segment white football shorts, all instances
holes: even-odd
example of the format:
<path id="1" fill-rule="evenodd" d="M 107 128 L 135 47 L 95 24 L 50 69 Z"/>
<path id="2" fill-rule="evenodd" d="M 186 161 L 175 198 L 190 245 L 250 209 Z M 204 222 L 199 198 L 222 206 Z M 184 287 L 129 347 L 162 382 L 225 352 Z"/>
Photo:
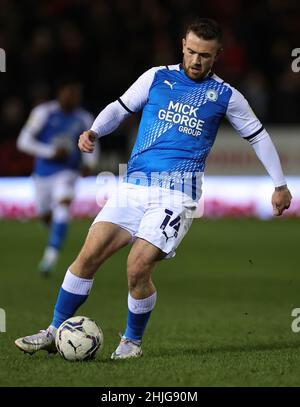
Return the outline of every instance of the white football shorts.
<path id="1" fill-rule="evenodd" d="M 176 249 L 191 226 L 197 205 L 189 196 L 179 191 L 158 187 L 147 187 L 124 182 L 119 185 L 95 219 L 93 224 L 102 221 L 110 222 L 120 226 L 131 234 L 133 242 L 137 238 L 141 238 L 149 242 L 160 249 L 167 254 L 166 258 L 174 257 Z"/>
<path id="2" fill-rule="evenodd" d="M 50 211 L 54 208 L 56 204 L 65 199 L 69 199 L 71 200 L 74 198 L 75 186 L 76 181 L 79 175 L 78 172 L 70 170 L 64 170 L 49 176 L 42 176 L 34 175 L 35 193 L 37 211 L 40 216 Z"/>

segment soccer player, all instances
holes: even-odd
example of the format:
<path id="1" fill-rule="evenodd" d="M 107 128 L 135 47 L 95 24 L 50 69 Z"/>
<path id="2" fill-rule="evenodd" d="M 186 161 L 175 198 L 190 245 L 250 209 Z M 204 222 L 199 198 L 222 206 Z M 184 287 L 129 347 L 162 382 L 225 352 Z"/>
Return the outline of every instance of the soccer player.
<path id="1" fill-rule="evenodd" d="M 83 132 L 79 140 L 79 149 L 84 152 L 93 152 L 96 139 L 114 131 L 125 118 L 136 112 L 143 110 L 136 141 L 128 165 L 128 170 L 124 181 L 95 219 L 80 253 L 68 269 L 58 296 L 51 325 L 37 334 L 17 339 L 15 343 L 23 351 L 33 353 L 39 350 L 55 351 L 54 343 L 56 331 L 62 322 L 71 317 L 87 298 L 91 290 L 95 273 L 104 261 L 123 246 L 133 242 L 127 261 L 128 289 L 128 315 L 126 329 L 116 350 L 112 354 L 111 359 L 122 359 L 142 356 L 141 342 L 148 320 L 157 300 L 157 293 L 151 277 L 153 270 L 161 259 L 173 257 L 176 249 L 191 225 L 197 201 L 201 195 L 201 175 L 204 170 L 206 158 L 214 142 L 222 118 L 226 117 L 243 139 L 250 142 L 274 183 L 275 189 L 272 198 L 274 215 L 281 215 L 290 205 L 291 195 L 286 184 L 278 155 L 268 133 L 240 93 L 213 73 L 212 68 L 221 51 L 221 33 L 218 23 L 209 19 L 198 19 L 188 27 L 183 43 L 183 63 L 174 65 L 155 67 L 148 70 L 117 100 L 107 106 L 97 117 L 90 130 Z"/>
<path id="2" fill-rule="evenodd" d="M 75 79 L 67 79 L 61 81 L 58 87 L 57 100 L 50 101 L 39 105 L 33 109 L 27 122 L 23 128 L 17 141 L 17 145 L 20 150 L 35 157 L 33 176 L 35 187 L 36 202 L 38 214 L 43 223 L 50 228 L 47 246 L 39 266 L 39 271 L 46 277 L 55 267 L 59 253 L 66 238 L 70 217 L 70 207 L 74 194 L 75 183 L 79 175 L 79 169 L 86 174 L 97 165 L 97 151 L 92 155 L 80 153 L 77 145 L 79 135 L 87 128 L 91 126 L 93 119 L 90 113 L 79 107 L 81 99 L 81 85 Z"/>

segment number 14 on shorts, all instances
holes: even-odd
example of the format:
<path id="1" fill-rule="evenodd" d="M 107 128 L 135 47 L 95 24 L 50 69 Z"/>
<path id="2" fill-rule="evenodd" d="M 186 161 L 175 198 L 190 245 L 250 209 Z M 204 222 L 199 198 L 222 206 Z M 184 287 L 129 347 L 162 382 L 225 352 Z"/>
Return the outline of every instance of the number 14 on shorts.
<path id="1" fill-rule="evenodd" d="M 175 237 L 175 239 L 178 235 L 178 233 L 180 226 L 180 222 L 181 218 L 179 215 L 172 220 L 173 211 L 169 210 L 170 209 L 165 209 L 166 216 L 165 217 L 161 225 L 160 226 L 160 230 L 161 228 L 162 232 L 166 238 L 166 242 L 169 238 Z M 172 236 L 168 236 L 165 230 L 168 225 L 170 227 L 174 229 L 174 233 Z"/>

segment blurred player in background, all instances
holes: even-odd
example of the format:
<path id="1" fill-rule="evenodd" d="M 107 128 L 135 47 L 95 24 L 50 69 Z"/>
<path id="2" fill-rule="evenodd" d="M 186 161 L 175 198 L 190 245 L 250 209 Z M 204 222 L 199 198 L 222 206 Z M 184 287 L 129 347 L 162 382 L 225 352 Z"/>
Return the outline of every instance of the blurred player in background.
<path id="1" fill-rule="evenodd" d="M 75 183 L 80 174 L 87 175 L 97 167 L 98 150 L 91 154 L 83 154 L 77 149 L 78 138 L 84 129 L 89 128 L 93 121 L 92 115 L 80 107 L 82 88 L 80 83 L 72 78 L 60 81 L 57 91 L 57 99 L 43 103 L 33 109 L 27 122 L 23 128 L 17 141 L 17 145 L 20 150 L 35 157 L 33 176 L 35 187 L 36 204 L 39 217 L 45 225 L 49 227 L 49 233 L 48 242 L 38 269 L 46 277 L 55 267 L 59 253 L 66 238 L 70 217 L 70 207 L 74 194 Z"/>
<path id="2" fill-rule="evenodd" d="M 183 64 L 155 67 L 145 72 L 118 100 L 110 104 L 98 116 L 90 129 L 80 136 L 79 145 L 81 151 L 91 153 L 94 149 L 96 139 L 114 131 L 125 118 L 143 109 L 136 142 L 129 161 L 127 174 L 117 193 L 110 198 L 93 223 L 82 250 L 67 272 L 55 306 L 53 319 L 48 329 L 31 336 L 17 339 L 15 343 L 23 351 L 31 353 L 41 350 L 55 351 L 55 339 L 56 331 L 62 322 L 71 317 L 87 298 L 91 290 L 94 276 L 100 265 L 117 250 L 129 243 L 133 243 L 127 262 L 128 289 L 128 315 L 126 329 L 118 347 L 112 355 L 111 359 L 124 359 L 142 356 L 141 342 L 148 320 L 156 302 L 157 294 L 152 279 L 152 273 L 160 259 L 174 257 L 176 249 L 189 229 L 201 194 L 201 183 L 196 180 L 204 171 L 206 159 L 212 147 L 222 119 L 226 117 L 243 139 L 248 140 L 271 177 L 275 188 L 272 198 L 274 216 L 281 215 L 290 205 L 291 195 L 287 187 L 277 152 L 268 133 L 239 92 L 213 73 L 212 68 L 221 51 L 221 30 L 215 21 L 208 19 L 199 19 L 188 27 L 183 43 Z M 127 207 L 119 205 L 123 198 Z M 179 303 L 185 299 L 178 298 Z"/>

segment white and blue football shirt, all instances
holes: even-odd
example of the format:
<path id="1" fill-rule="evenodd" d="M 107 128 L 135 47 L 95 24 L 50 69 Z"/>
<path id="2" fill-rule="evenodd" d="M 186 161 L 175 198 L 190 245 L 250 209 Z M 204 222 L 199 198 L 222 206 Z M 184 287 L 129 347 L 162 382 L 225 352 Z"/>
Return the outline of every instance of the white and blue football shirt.
<path id="1" fill-rule="evenodd" d="M 27 122 L 21 132 L 19 139 L 19 144 L 25 146 L 24 150 L 35 155 L 34 174 L 41 176 L 48 176 L 67 169 L 77 171 L 80 166 L 82 158 L 82 154 L 78 147 L 78 140 L 81 133 L 91 126 L 93 118 L 89 112 L 81 108 L 74 109 L 72 112 L 65 112 L 60 106 L 59 102 L 55 100 L 43 103 L 33 109 Z M 65 148 L 68 152 L 68 156 L 64 159 L 57 160 L 52 158 L 59 147 Z"/>
<path id="2" fill-rule="evenodd" d="M 214 143 L 222 119 L 226 117 L 243 138 L 250 139 L 260 133 L 264 129 L 261 123 L 256 117 L 242 94 L 211 72 L 202 81 L 194 81 L 185 74 L 181 64 L 152 68 L 139 77 L 137 81 L 118 99 L 120 104 L 129 112 L 133 113 L 143 109 L 142 116 L 135 144 L 128 163 L 127 182 L 146 185 L 158 185 L 176 189 L 181 185 L 180 189 L 197 199 L 200 192 L 197 183 L 197 176 L 204 173 L 206 159 Z"/>

